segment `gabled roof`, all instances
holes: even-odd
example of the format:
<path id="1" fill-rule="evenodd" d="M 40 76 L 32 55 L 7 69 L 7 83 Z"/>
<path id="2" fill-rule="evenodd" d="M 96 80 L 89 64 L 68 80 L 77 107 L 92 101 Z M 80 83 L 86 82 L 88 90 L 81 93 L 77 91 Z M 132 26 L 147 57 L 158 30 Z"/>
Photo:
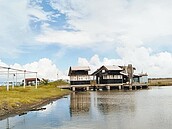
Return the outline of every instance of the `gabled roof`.
<path id="1" fill-rule="evenodd" d="M 134 73 L 133 76 L 137 77 L 148 76 L 148 74 L 146 73 L 136 73 L 138 74 Z M 124 73 L 123 71 L 119 73 L 123 74 L 122 75 L 128 76 L 128 73 Z"/>
<path id="2" fill-rule="evenodd" d="M 111 66 L 103 66 L 108 70 L 122 70 L 119 66 L 113 65 Z"/>
<path id="3" fill-rule="evenodd" d="M 124 70 L 127 69 L 128 66 L 118 66 Z M 135 66 L 134 68 L 133 66 L 133 70 L 136 70 Z"/>
<path id="4" fill-rule="evenodd" d="M 149 75 L 146 73 L 140 73 L 138 74 L 134 74 L 134 76 L 140 76 L 138 77 L 147 76 Z"/>
<path id="5" fill-rule="evenodd" d="M 99 72 L 104 69 L 110 71 L 122 71 L 123 69 L 118 66 L 114 65 L 110 66 L 104 66 L 104 65 L 98 69 L 93 73 L 91 74 L 93 75 L 97 74 Z"/>
<path id="6" fill-rule="evenodd" d="M 73 66 L 75 67 L 70 67 L 72 71 L 84 70 L 85 71 L 90 71 L 90 70 L 89 66 Z"/>
<path id="7" fill-rule="evenodd" d="M 36 78 L 25 78 L 25 81 L 36 81 Z M 39 77 L 38 79 L 37 77 L 37 81 L 40 81 Z"/>
<path id="8" fill-rule="evenodd" d="M 69 77 L 71 75 L 72 71 L 90 71 L 90 67 L 88 66 L 73 66 L 71 67 L 70 67 L 68 75 Z"/>

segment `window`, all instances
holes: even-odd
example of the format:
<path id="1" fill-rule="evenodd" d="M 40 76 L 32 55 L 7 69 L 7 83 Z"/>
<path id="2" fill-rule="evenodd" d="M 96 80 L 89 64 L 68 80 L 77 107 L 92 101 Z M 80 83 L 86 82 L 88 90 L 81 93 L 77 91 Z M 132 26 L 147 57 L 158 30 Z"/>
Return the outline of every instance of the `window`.
<path id="1" fill-rule="evenodd" d="M 110 75 L 110 79 L 113 79 L 113 75 Z"/>
<path id="2" fill-rule="evenodd" d="M 117 79 L 119 77 L 116 75 L 114 75 L 114 79 Z"/>
<path id="3" fill-rule="evenodd" d="M 116 75 L 117 77 L 117 79 L 122 79 L 122 75 Z"/>
<path id="4" fill-rule="evenodd" d="M 103 75 L 103 79 L 107 79 L 107 75 Z"/>
<path id="5" fill-rule="evenodd" d="M 77 79 L 77 77 L 75 76 L 71 76 L 70 79 L 72 81 L 76 81 Z"/>

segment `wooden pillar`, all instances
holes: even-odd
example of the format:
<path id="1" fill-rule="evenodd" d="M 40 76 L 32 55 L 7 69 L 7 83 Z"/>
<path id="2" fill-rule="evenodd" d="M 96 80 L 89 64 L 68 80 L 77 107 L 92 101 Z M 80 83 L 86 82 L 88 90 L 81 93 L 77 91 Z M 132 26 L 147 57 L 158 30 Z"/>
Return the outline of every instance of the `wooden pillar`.
<path id="1" fill-rule="evenodd" d="M 13 74 L 13 78 L 12 89 L 14 89 L 14 82 L 15 84 L 14 80 L 15 74 Z"/>
<path id="2" fill-rule="evenodd" d="M 75 87 L 73 85 L 72 90 L 73 91 L 75 91 Z"/>
<path id="3" fill-rule="evenodd" d="M 25 78 L 26 70 L 24 70 L 24 83 L 23 88 L 27 87 L 26 86 L 26 79 Z"/>
<path id="4" fill-rule="evenodd" d="M 129 85 L 129 89 L 132 90 L 132 85 Z"/>
<path id="5" fill-rule="evenodd" d="M 17 86 L 17 71 L 16 74 L 16 81 L 15 86 Z"/>
<path id="6" fill-rule="evenodd" d="M 110 86 L 106 86 L 107 90 L 110 90 Z"/>
<path id="7" fill-rule="evenodd" d="M 37 90 L 37 82 L 38 84 L 37 79 L 37 71 L 36 73 L 36 83 L 35 87 Z"/>
<path id="8" fill-rule="evenodd" d="M 7 91 L 9 91 L 9 72 L 10 68 L 8 68 L 8 72 L 7 79 Z"/>

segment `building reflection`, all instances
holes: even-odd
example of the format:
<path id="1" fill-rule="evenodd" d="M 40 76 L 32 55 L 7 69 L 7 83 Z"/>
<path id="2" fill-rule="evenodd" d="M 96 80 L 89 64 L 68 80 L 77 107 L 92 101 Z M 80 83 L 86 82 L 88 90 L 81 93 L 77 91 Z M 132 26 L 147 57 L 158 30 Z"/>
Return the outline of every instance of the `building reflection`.
<path id="1" fill-rule="evenodd" d="M 108 114 L 106 113 L 115 112 L 113 113 L 118 112 L 134 112 L 135 110 L 135 96 L 133 91 L 133 94 L 129 93 L 119 92 L 115 94 L 111 92 L 102 92 L 100 93 L 99 91 L 98 96 L 100 97 L 97 97 L 97 104 L 98 104 L 97 106 L 100 112 L 101 111 L 103 113 Z"/>
<path id="2" fill-rule="evenodd" d="M 82 93 L 77 93 L 73 92 L 71 95 L 70 105 L 70 109 L 71 115 L 78 114 L 78 113 L 84 115 L 82 114 L 87 114 L 89 112 L 90 108 L 90 93 L 84 93 L 80 92 Z"/>
<path id="3" fill-rule="evenodd" d="M 123 112 L 129 113 L 135 111 L 135 93 L 127 92 L 116 92 L 118 93 L 110 92 L 92 92 L 88 93 L 73 93 L 71 94 L 70 105 L 70 111 L 71 115 L 83 115 L 87 114 L 92 115 L 90 116 L 104 114 L 113 113 L 118 112 L 116 113 Z"/>
<path id="4" fill-rule="evenodd" d="M 6 127 L 6 129 L 10 129 L 10 127 L 9 118 L 5 119 L 7 120 Z"/>

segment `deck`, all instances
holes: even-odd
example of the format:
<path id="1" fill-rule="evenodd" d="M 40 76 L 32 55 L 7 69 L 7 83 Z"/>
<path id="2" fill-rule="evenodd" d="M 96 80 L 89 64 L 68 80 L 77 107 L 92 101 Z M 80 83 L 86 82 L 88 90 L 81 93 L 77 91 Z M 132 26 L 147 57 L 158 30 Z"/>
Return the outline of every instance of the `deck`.
<path id="1" fill-rule="evenodd" d="M 135 83 L 134 83 L 131 85 L 124 83 L 121 83 L 117 84 L 100 84 L 90 85 L 92 84 L 88 85 L 89 84 L 85 85 L 66 85 L 58 86 L 58 88 L 63 89 L 69 89 L 73 91 L 74 91 L 78 89 L 87 90 L 85 91 L 92 90 L 96 90 L 103 89 L 107 90 L 116 89 L 122 90 L 120 89 L 144 89 L 148 88 L 148 85 L 147 84 Z"/>

